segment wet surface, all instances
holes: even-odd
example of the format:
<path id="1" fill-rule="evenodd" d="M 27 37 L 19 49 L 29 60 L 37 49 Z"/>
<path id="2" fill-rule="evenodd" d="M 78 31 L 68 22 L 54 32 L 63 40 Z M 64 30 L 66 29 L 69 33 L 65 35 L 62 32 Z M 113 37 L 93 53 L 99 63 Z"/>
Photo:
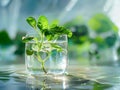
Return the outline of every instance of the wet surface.
<path id="1" fill-rule="evenodd" d="M 20 65 L 16 66 L 5 66 L 0 68 L 0 90 L 120 90 L 120 73 L 119 68 L 107 67 L 81 67 L 69 68 L 69 74 L 67 74 L 63 76 L 32 76 L 28 75 L 25 71 L 25 69 L 24 65 Z"/>

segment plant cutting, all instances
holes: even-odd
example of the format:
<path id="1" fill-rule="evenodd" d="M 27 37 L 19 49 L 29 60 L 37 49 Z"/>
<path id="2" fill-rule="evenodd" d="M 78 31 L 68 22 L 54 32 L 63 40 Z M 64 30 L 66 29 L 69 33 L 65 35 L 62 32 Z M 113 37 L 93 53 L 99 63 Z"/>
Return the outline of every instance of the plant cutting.
<path id="1" fill-rule="evenodd" d="M 56 65 L 52 65 L 55 64 L 57 62 L 57 58 L 60 62 L 60 58 L 61 60 L 62 58 L 61 63 L 62 61 L 66 63 L 63 59 L 67 59 L 67 57 L 66 58 L 63 56 L 61 55 L 65 55 L 67 56 L 67 47 L 64 48 L 64 46 L 67 46 L 66 42 L 62 41 L 62 38 L 66 37 L 65 38 L 67 41 L 66 34 L 69 38 L 70 37 L 72 36 L 72 32 L 68 29 L 67 29 L 64 27 L 57 24 L 55 20 L 51 25 L 49 25 L 48 20 L 45 16 L 39 16 L 38 20 L 33 17 L 28 17 L 26 20 L 29 25 L 34 29 L 36 33 L 32 35 L 27 35 L 23 37 L 22 38 L 23 42 L 27 43 L 26 44 L 25 55 L 26 53 L 26 64 L 28 71 L 32 71 L 32 73 L 37 73 L 41 71 L 42 72 L 43 70 L 44 74 L 52 73 L 52 71 L 57 71 L 53 68 L 55 67 L 57 69 L 61 69 L 57 67 L 59 67 L 63 68 L 64 64 L 60 66 L 59 63 Z M 52 63 L 49 67 L 49 62 L 50 64 L 52 61 Z M 50 69 L 52 66 L 52 69 L 51 71 Z"/>

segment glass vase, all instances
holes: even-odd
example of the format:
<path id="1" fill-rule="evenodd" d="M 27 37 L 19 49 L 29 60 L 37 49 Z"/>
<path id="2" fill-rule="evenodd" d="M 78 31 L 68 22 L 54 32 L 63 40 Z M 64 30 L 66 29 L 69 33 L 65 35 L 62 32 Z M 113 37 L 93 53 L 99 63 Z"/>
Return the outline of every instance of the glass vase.
<path id="1" fill-rule="evenodd" d="M 49 40 L 44 39 L 41 46 L 41 39 L 39 40 L 39 36 L 38 39 L 39 41 L 38 42 L 32 40 L 26 43 L 25 50 L 25 60 L 27 72 L 32 75 L 47 74 L 52 74 L 56 75 L 60 74 L 64 74 L 66 69 L 67 63 L 67 35 L 63 35 L 59 37 L 55 40 L 47 41 Z M 32 53 L 31 55 L 29 54 L 28 56 L 27 52 L 28 50 L 33 51 L 28 53 Z M 28 36 L 33 36 L 37 37 L 38 35 L 32 34 Z"/>

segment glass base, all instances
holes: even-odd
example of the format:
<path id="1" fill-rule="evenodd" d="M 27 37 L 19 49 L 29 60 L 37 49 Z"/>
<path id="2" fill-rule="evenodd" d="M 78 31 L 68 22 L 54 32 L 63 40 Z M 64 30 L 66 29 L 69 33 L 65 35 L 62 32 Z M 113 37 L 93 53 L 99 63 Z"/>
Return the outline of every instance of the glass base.
<path id="1" fill-rule="evenodd" d="M 38 75 L 36 76 L 43 75 L 64 75 L 65 74 L 65 70 L 59 69 L 55 70 L 57 69 L 53 69 L 47 70 L 47 73 L 43 72 L 43 70 L 42 69 L 34 68 L 27 68 L 27 70 L 28 74 L 33 75 Z"/>

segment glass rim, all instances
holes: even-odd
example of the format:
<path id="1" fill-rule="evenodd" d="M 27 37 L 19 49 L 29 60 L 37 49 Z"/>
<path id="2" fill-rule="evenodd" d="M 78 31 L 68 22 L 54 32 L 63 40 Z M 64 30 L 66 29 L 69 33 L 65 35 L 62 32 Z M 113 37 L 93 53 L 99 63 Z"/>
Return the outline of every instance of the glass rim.
<path id="1" fill-rule="evenodd" d="M 65 34 L 61 35 L 59 35 L 61 36 L 57 38 L 59 39 L 55 40 L 56 42 L 59 41 L 67 41 L 68 43 L 68 36 Z M 40 39 L 39 34 L 37 33 L 27 33 L 26 36 L 33 36 L 34 37 L 35 36 L 36 38 L 36 34 L 37 35 L 39 39 Z M 33 40 L 31 40 L 27 42 L 25 43 L 34 43 L 36 41 Z M 54 42 L 54 40 L 50 40 L 50 41 L 45 39 L 44 42 Z M 39 40 L 39 42 L 40 41 L 42 40 Z"/>
<path id="2" fill-rule="evenodd" d="M 33 35 L 40 35 L 37 33 L 28 33 L 24 36 Z M 62 36 L 66 36 L 69 37 L 65 34 L 62 34 L 61 36 L 60 34 L 60 38 Z"/>

